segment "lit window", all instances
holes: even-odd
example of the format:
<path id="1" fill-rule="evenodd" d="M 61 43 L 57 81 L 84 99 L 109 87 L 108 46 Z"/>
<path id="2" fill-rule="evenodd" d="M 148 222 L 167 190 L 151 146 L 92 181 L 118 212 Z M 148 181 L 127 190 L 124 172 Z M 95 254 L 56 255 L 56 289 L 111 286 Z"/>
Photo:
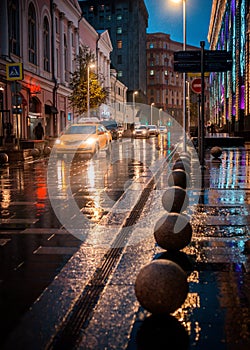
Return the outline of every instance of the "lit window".
<path id="1" fill-rule="evenodd" d="M 122 49 L 122 40 L 118 40 L 117 43 L 117 47 L 118 49 Z"/>
<path id="2" fill-rule="evenodd" d="M 168 71 L 166 69 L 164 73 L 165 75 L 166 77 L 168 75 Z"/>
<path id="3" fill-rule="evenodd" d="M 117 27 L 117 34 L 122 34 L 122 27 Z"/>
<path id="4" fill-rule="evenodd" d="M 90 6 L 89 9 L 90 12 L 93 12 L 94 10 L 94 6 Z"/>
<path id="5" fill-rule="evenodd" d="M 150 76 L 153 76 L 154 74 L 154 70 L 150 70 Z"/>
<path id="6" fill-rule="evenodd" d="M 116 20 L 122 20 L 122 15 L 120 14 L 118 14 L 116 18 L 118 19 Z"/>
<path id="7" fill-rule="evenodd" d="M 118 71 L 118 77 L 122 77 L 123 75 L 122 71 Z"/>
<path id="8" fill-rule="evenodd" d="M 154 48 L 154 44 L 152 43 L 150 43 L 149 46 L 150 49 Z"/>

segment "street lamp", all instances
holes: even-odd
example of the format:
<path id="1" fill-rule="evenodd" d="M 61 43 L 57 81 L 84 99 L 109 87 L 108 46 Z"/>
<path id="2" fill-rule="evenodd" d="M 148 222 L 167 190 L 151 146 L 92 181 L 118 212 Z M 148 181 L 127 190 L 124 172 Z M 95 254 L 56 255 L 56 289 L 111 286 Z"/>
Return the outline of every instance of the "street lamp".
<path id="1" fill-rule="evenodd" d="M 183 76 L 183 151 L 186 151 L 186 74 L 184 71 Z M 172 0 L 173 2 L 178 3 L 181 1 L 182 1 L 183 5 L 183 51 L 186 51 L 186 0 Z"/>
<path id="2" fill-rule="evenodd" d="M 153 123 L 153 107 L 155 104 L 156 103 L 151 103 L 151 126 Z"/>
<path id="3" fill-rule="evenodd" d="M 94 68 L 95 66 L 95 65 L 90 63 L 90 64 L 87 65 L 87 116 L 89 119 L 90 115 L 90 68 Z"/>
<path id="4" fill-rule="evenodd" d="M 162 108 L 160 108 L 159 111 L 159 127 L 161 124 L 161 116 Z"/>
<path id="5" fill-rule="evenodd" d="M 134 91 L 133 94 L 133 124 L 135 121 L 135 95 L 139 94 L 138 93 L 138 91 Z"/>

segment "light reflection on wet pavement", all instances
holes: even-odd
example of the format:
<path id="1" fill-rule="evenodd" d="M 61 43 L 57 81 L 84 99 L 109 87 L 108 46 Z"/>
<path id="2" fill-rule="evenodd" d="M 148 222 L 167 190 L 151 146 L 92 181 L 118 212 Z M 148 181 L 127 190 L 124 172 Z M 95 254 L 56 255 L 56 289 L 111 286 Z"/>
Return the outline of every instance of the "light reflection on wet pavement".
<path id="1" fill-rule="evenodd" d="M 209 154 L 206 155 L 205 188 L 204 195 L 191 218 L 193 229 L 193 239 L 189 246 L 176 253 L 165 252 L 156 246 L 152 236 L 147 235 L 140 243 L 127 247 L 113 274 L 105 287 L 93 317 L 82 334 L 82 338 L 77 348 L 82 349 L 116 349 L 139 350 L 170 348 L 175 349 L 227 349 L 234 350 L 250 348 L 250 264 L 249 256 L 244 250 L 244 243 L 249 237 L 250 149 L 245 148 L 235 149 L 223 149 L 222 163 L 213 162 Z M 16 287 L 16 282 L 21 283 L 25 275 L 33 277 L 35 271 L 39 270 L 40 276 L 35 282 L 38 286 L 29 295 L 30 300 L 34 300 L 39 296 L 38 292 L 52 281 L 61 268 L 80 246 L 81 242 L 71 235 L 67 234 L 52 212 L 46 191 L 46 177 L 44 164 L 39 162 L 31 165 L 21 171 L 16 167 L 1 171 L 2 201 L 1 223 L 2 227 L 1 239 L 6 240 L 3 246 L 7 247 L 10 239 L 14 241 L 14 246 L 21 248 L 16 256 L 14 248 L 5 252 L 4 261 L 8 261 L 8 269 L 0 269 L 3 282 L 11 269 L 22 271 L 22 265 L 17 269 L 25 254 L 29 266 L 17 277 L 13 285 L 8 285 L 8 289 Z M 142 265 L 153 259 L 163 258 L 175 261 L 187 272 L 190 289 L 188 296 L 183 306 L 174 315 L 157 317 L 151 315 L 140 307 L 135 299 L 133 285 L 137 273 Z M 94 222 L 106 217 L 111 203 L 120 198 L 125 188 L 135 179 L 142 181 L 150 175 L 147 158 L 138 160 L 133 163 L 131 159 L 122 164 L 118 162 L 107 168 L 104 157 L 99 168 L 106 166 L 105 177 L 99 175 L 91 185 L 82 175 L 87 169 L 87 163 L 83 162 L 71 170 L 71 188 L 79 207 Z M 154 218 L 146 216 L 151 207 L 160 208 L 151 200 L 143 213 L 145 223 L 137 228 L 142 237 L 154 227 Z M 158 180 L 157 191 L 161 192 L 167 186 L 164 172 Z M 81 281 L 76 279 L 78 267 L 73 263 L 76 281 L 71 281 L 71 290 L 76 290 Z M 99 191 L 101 204 L 98 208 L 94 199 L 96 190 Z M 63 178 L 60 174 L 62 189 L 61 194 L 64 199 Z M 53 254 L 53 248 L 61 250 L 60 254 Z M 102 196 L 104 188 L 109 196 Z M 62 163 L 55 170 L 60 172 Z M 1 289 L 2 298 L 6 298 Z M 94 253 L 101 255 L 101 250 Z M 69 291 L 65 295 L 69 299 Z M 20 293 L 28 292 L 23 289 Z M 93 260 L 93 255 L 88 255 Z"/>

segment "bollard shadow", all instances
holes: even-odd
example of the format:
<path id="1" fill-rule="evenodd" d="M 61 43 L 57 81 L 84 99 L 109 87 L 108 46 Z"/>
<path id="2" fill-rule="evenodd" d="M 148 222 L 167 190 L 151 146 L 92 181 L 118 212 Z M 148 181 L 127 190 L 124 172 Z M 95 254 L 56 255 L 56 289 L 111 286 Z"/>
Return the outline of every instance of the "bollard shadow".
<path id="1" fill-rule="evenodd" d="M 174 262 L 180 266 L 188 275 L 194 270 L 194 262 L 191 257 L 186 254 L 186 253 L 179 251 L 167 251 L 156 255 L 155 258 L 156 259 L 160 259 L 169 260 Z"/>
<path id="2" fill-rule="evenodd" d="M 172 349 L 185 350 L 189 348 L 189 336 L 184 326 L 174 317 L 165 313 L 164 315 L 152 315 L 146 318 L 142 323 L 136 334 L 136 340 L 137 350 L 150 350 L 155 349 L 159 350 L 168 349 Z"/>

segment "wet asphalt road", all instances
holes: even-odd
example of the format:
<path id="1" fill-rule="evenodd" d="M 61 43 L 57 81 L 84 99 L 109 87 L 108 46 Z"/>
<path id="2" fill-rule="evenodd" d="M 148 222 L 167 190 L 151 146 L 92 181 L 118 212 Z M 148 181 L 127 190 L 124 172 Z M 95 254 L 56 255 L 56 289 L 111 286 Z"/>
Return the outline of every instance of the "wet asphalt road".
<path id="1" fill-rule="evenodd" d="M 132 244 L 117 258 L 115 272 L 111 270 L 109 280 L 99 296 L 100 300 L 93 317 L 88 319 L 88 325 L 78 337 L 77 349 L 160 349 L 166 347 L 177 349 L 249 349 L 250 311 L 249 255 L 244 252 L 244 243 L 249 237 L 250 149 L 246 148 L 223 150 L 221 163 L 212 162 L 210 155 L 206 154 L 206 163 L 204 196 L 193 212 L 189 213 L 193 229 L 192 243 L 180 253 L 170 254 L 156 246 L 150 235 L 156 219 L 164 213 L 159 199 L 167 185 L 166 180 L 169 168 L 164 169 L 159 177 L 155 179 L 154 196 L 150 195 L 142 216 L 141 224 L 136 227 L 138 233 L 144 235 L 144 240 Z M 20 323 L 23 316 L 35 301 L 42 318 L 42 305 L 48 302 L 46 296 L 39 301 L 41 293 L 48 288 L 48 292 L 55 289 L 56 277 L 69 261 L 73 267 L 75 280 L 68 289 L 67 270 L 60 283 L 67 289 L 62 289 L 68 299 L 73 290 L 86 288 L 83 281 L 78 279 L 78 264 L 84 262 L 80 257 L 85 248 L 87 264 L 98 268 L 99 259 L 106 251 L 102 245 L 90 253 L 84 245 L 84 238 L 70 232 L 78 213 L 71 212 L 68 207 L 69 187 L 77 207 L 86 219 L 86 230 L 91 229 L 107 217 L 109 226 L 117 228 L 131 207 L 124 201 L 125 210 L 116 211 L 111 220 L 108 212 L 134 182 L 144 185 L 152 175 L 154 165 L 158 159 L 167 155 L 156 149 L 156 139 L 117 142 L 115 157 L 110 160 L 104 153 L 95 161 L 80 160 L 67 166 L 67 160 L 55 160 L 49 174 L 51 188 L 48 192 L 47 179 L 48 160 L 41 160 L 29 163 L 7 165 L 0 169 L 1 185 L 0 280 L 1 306 L 1 343 L 5 340 L 11 330 Z M 159 257 L 176 261 L 188 272 L 190 290 L 186 303 L 171 317 L 153 318 L 139 306 L 134 296 L 133 285 L 136 274 L 142 265 Z M 42 342 L 34 344 L 35 335 L 29 349 L 46 349 Z M 194 204 L 199 188 L 190 190 L 190 202 Z M 55 215 L 58 205 L 64 214 L 59 220 Z M 15 338 L 19 330 L 5 348 L 14 348 Z M 51 341 L 50 348 L 59 348 L 60 341 Z M 62 309 L 66 308 L 67 303 L 62 296 L 60 301 Z M 86 280 L 90 277 L 86 268 Z M 40 336 L 46 344 L 46 336 Z"/>

